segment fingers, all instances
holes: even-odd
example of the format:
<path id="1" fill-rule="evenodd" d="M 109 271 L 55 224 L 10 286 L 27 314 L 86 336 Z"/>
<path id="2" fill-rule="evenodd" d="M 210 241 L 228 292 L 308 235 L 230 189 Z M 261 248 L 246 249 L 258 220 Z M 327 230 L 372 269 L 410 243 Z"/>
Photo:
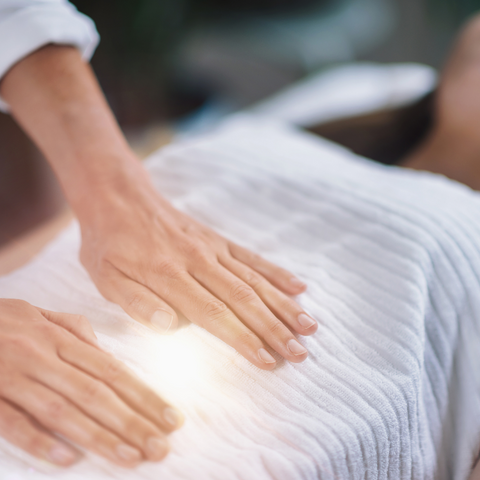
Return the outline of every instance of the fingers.
<path id="1" fill-rule="evenodd" d="M 2 431 L 2 410 L 6 420 L 17 421 L 19 425 L 17 437 L 12 434 L 12 441 L 36 455 L 64 465 L 76 460 L 76 454 L 60 443 L 43 428 L 125 467 L 132 467 L 145 459 L 155 461 L 163 459 L 168 452 L 169 448 L 165 433 L 181 423 L 181 416 L 131 374 L 121 362 L 66 330 L 63 326 L 78 334 L 83 318 L 41 311 L 31 307 L 32 313 L 27 309 L 31 323 L 30 328 L 18 328 L 21 334 L 11 335 L 2 347 L 2 378 L 0 386 L 0 406 L 0 435 Z M 36 443 L 28 444 L 19 434 L 24 431 L 30 432 Z M 116 393 L 115 389 L 130 400 L 130 404 Z M 15 369 L 8 368 L 13 361 Z M 92 332 L 87 327 L 86 336 Z M 47 319 L 53 318 L 59 325 Z M 142 412 L 148 412 L 151 418 Z M 39 430 L 32 433 L 32 428 Z"/>
<path id="2" fill-rule="evenodd" d="M 297 340 L 289 329 L 275 316 L 258 296 L 253 288 L 248 285 L 219 264 L 211 264 L 209 267 L 205 266 L 195 274 L 195 278 L 214 295 L 225 302 L 247 327 L 265 341 L 268 345 L 285 358 L 292 362 L 301 362 L 308 356 L 307 351 Z"/>
<path id="3" fill-rule="evenodd" d="M 108 459 L 124 467 L 133 467 L 143 460 L 142 452 L 91 419 L 63 397 L 50 389 L 34 381 L 23 378 L 16 381 L 16 388 L 10 388 L 5 393 L 5 397 L 23 410 L 27 411 L 44 427 L 51 431 L 59 434 L 82 447 Z"/>
<path id="4" fill-rule="evenodd" d="M 311 317 L 293 300 L 281 292 L 263 277 L 242 263 L 232 258 L 223 258 L 219 260 L 224 267 L 252 288 L 269 309 L 281 320 L 292 329 L 296 332 L 302 335 L 310 335 L 316 332 L 318 325 L 316 321 Z"/>
<path id="5" fill-rule="evenodd" d="M 203 263 L 198 275 L 193 274 L 197 282 L 187 272 L 171 264 L 158 268 L 164 275 L 159 276 L 146 287 L 135 282 L 119 271 L 112 269 L 104 285 L 108 292 L 102 292 L 107 298 L 118 303 L 133 317 L 141 321 L 146 317 L 159 313 L 159 305 L 163 306 L 162 315 L 168 314 L 169 322 L 165 329 L 170 329 L 170 321 L 177 323 L 174 308 L 180 311 L 193 322 L 203 327 L 233 347 L 253 363 L 263 369 L 273 369 L 276 363 L 263 342 L 288 360 L 294 362 L 302 362 L 309 354 L 285 326 L 283 322 L 302 334 L 313 333 L 312 323 L 307 327 L 301 325 L 300 321 L 311 322 L 310 318 L 292 301 L 275 289 L 264 287 L 263 295 L 275 309 L 273 313 L 253 290 L 252 302 L 244 302 L 240 297 L 243 292 L 231 293 L 232 285 L 236 284 L 240 290 L 250 288 L 219 264 L 214 265 L 216 272 L 207 271 L 208 264 Z M 292 285 L 291 274 L 272 265 L 275 271 L 270 274 L 280 271 L 288 281 L 290 290 Z M 274 315 L 287 305 L 287 311 L 280 314 L 281 321 Z M 163 298 L 167 298 L 171 307 L 164 302 Z M 138 316 L 138 310 L 145 312 Z M 268 262 L 261 264 L 271 266 Z"/>
<path id="6" fill-rule="evenodd" d="M 165 334 L 176 329 L 178 324 L 178 318 L 175 311 L 171 307 L 148 288 L 130 279 L 123 273 L 113 267 L 107 274 L 106 282 L 104 282 L 102 293 L 106 298 L 122 307 L 126 313 L 136 320 L 161 334 Z"/>
<path id="7" fill-rule="evenodd" d="M 276 361 L 270 354 L 263 343 L 247 326 L 242 323 L 226 304 L 217 298 L 204 288 L 186 272 L 179 271 L 176 275 L 170 276 L 168 288 L 161 292 L 162 296 L 169 295 L 169 301 L 173 307 L 181 311 L 191 321 L 208 331 L 234 348 L 248 360 L 260 368 L 270 370 L 275 367 Z"/>
<path id="8" fill-rule="evenodd" d="M 66 467 L 71 465 L 79 459 L 80 455 L 72 448 L 46 432 L 33 422 L 29 416 L 16 408 L 4 400 L 0 398 L 0 435 L 8 441 L 35 457 L 45 460 L 60 466 Z"/>
<path id="9" fill-rule="evenodd" d="M 164 433 L 152 423 L 130 407 L 123 401 L 104 383 L 66 364 L 62 364 L 54 368 L 36 373 L 41 383 L 64 398 L 95 422 L 125 441 L 143 453 L 147 459 L 154 461 L 161 460 L 168 452 L 168 445 Z M 105 355 L 111 363 L 111 358 Z"/>
<path id="10" fill-rule="evenodd" d="M 229 241 L 228 245 L 230 253 L 234 258 L 253 269 L 267 279 L 270 283 L 278 288 L 287 294 L 296 295 L 306 291 L 307 285 L 292 274 L 286 270 L 264 259 L 260 256 L 242 247 Z"/>
<path id="11" fill-rule="evenodd" d="M 87 318 L 81 315 L 61 313 L 42 309 L 37 307 L 41 314 L 49 321 L 63 328 L 71 333 L 81 340 L 95 347 L 98 347 L 98 341 L 93 329 Z"/>
<path id="12" fill-rule="evenodd" d="M 111 356 L 101 351 L 95 350 L 88 346 L 79 345 L 76 351 L 70 345 L 66 344 L 58 349 L 58 354 L 61 359 L 107 385 L 124 402 L 132 409 L 164 431 L 169 432 L 180 427 L 183 423 L 183 417 L 180 412 L 162 400 L 153 390 L 148 387 L 129 371 L 125 365 Z"/>
<path id="13" fill-rule="evenodd" d="M 158 296 L 149 289 L 128 278 L 120 271 L 110 272 L 106 280 L 103 293 L 107 298 L 119 304 L 128 313 L 133 317 L 150 326 L 151 322 L 142 321 L 134 312 L 140 311 L 157 313 L 160 304 L 163 311 L 169 310 L 174 316 L 172 322 L 176 325 L 178 321 L 174 310 L 159 297 L 168 298 L 172 307 L 182 312 L 187 318 L 210 332 L 233 347 L 250 361 L 260 368 L 269 370 L 275 367 L 276 361 L 269 353 L 259 338 L 252 333 L 225 305 L 202 287 L 186 272 L 172 265 L 162 265 L 163 277 L 159 277 L 149 286 L 153 289 L 153 283 L 157 284 Z"/>

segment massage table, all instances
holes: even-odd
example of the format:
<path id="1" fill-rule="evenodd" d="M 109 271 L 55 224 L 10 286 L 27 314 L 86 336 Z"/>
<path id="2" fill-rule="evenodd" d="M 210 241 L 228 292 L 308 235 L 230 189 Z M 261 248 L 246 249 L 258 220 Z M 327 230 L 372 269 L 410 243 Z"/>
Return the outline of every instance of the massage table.
<path id="1" fill-rule="evenodd" d="M 0 278 L 0 296 L 23 299 L 43 308 L 88 316 L 103 347 L 130 366 L 144 380 L 185 413 L 185 427 L 171 435 L 172 452 L 162 463 L 147 463 L 127 472 L 87 452 L 82 462 L 64 471 L 31 457 L 0 439 L 0 478 L 13 479 L 180 479 L 311 480 L 350 479 L 467 480 L 476 459 L 480 443 L 480 196 L 467 187 L 437 175 L 378 164 L 313 135 L 299 130 L 292 122 L 254 111 L 232 116 L 209 133 L 179 140 L 152 155 L 145 163 L 157 188 L 179 208 L 232 240 L 287 268 L 309 284 L 308 291 L 296 300 L 320 323 L 317 333 L 300 340 L 311 352 L 304 364 L 281 363 L 272 373 L 257 369 L 227 345 L 191 323 L 169 336 L 160 336 L 128 317 L 119 307 L 102 298 L 78 260 L 80 233 L 75 221 L 29 263 Z"/>

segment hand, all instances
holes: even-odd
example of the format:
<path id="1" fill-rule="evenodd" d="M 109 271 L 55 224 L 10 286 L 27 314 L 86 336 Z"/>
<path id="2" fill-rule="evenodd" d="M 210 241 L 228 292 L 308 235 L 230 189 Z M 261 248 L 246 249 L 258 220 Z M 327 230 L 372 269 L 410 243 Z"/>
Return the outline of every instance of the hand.
<path id="1" fill-rule="evenodd" d="M 225 239 L 175 209 L 155 191 L 143 167 L 131 151 L 112 115 L 91 70 L 82 60 L 78 52 L 71 47 L 47 46 L 23 59 L 10 69 L 0 84 L 2 97 L 10 104 L 12 113 L 44 153 L 55 170 L 70 204 L 80 222 L 82 233 L 81 259 L 101 293 L 108 299 L 119 304 L 132 317 L 145 324 L 165 332 L 175 327 L 178 312 L 226 342 L 260 368 L 273 369 L 276 362 L 267 349 L 273 349 L 289 361 L 300 362 L 307 358 L 307 352 L 295 338 L 291 331 L 308 336 L 316 331 L 317 325 L 287 294 L 295 295 L 304 291 L 306 286 L 291 274 Z"/>
<path id="2" fill-rule="evenodd" d="M 307 351 L 295 338 L 291 331 L 308 336 L 316 331 L 318 325 L 287 294 L 294 295 L 303 292 L 307 287 L 290 273 L 218 235 L 214 231 L 175 209 L 154 190 L 146 176 L 132 174 L 118 189 L 118 196 L 112 197 L 112 187 L 98 190 L 109 192 L 107 200 L 97 193 L 91 210 L 80 212 L 83 239 L 81 253 L 81 259 L 101 293 L 108 299 L 118 304 L 132 317 L 142 323 L 163 333 L 173 330 L 177 324 L 178 312 L 232 346 L 246 358 L 261 369 L 273 369 L 276 362 L 267 349 L 272 349 L 288 360 L 301 363 L 307 356 Z M 89 208 L 86 200 L 84 208 Z"/>
<path id="3" fill-rule="evenodd" d="M 87 320 L 81 316 L 53 312 L 34 307 L 24 301 L 0 299 L 0 435 L 32 455 L 62 466 L 69 466 L 79 458 L 79 452 L 55 435 L 57 434 L 78 445 L 110 460 L 123 467 L 133 467 L 144 459 L 154 461 L 160 460 L 169 452 L 165 434 L 180 426 L 182 420 L 179 414 L 139 380 L 120 362 L 98 348 L 96 338 Z"/>

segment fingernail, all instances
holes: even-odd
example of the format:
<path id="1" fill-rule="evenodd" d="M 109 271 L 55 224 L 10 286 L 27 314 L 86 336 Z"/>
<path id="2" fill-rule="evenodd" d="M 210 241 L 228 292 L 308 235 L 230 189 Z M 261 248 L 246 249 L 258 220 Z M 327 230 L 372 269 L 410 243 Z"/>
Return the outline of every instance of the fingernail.
<path id="1" fill-rule="evenodd" d="M 139 462 L 142 458 L 140 451 L 128 445 L 124 444 L 119 444 L 116 448 L 116 452 L 118 457 L 122 460 L 129 462 Z"/>
<path id="2" fill-rule="evenodd" d="M 304 313 L 303 313 L 298 316 L 298 322 L 303 328 L 307 328 L 306 329 L 311 327 L 317 323 L 315 320 L 306 314 Z"/>
<path id="3" fill-rule="evenodd" d="M 290 282 L 291 285 L 296 288 L 305 288 L 307 285 L 296 277 L 291 277 Z"/>
<path id="4" fill-rule="evenodd" d="M 165 457 L 166 454 L 168 453 L 169 447 L 167 440 L 164 438 L 155 437 L 151 437 L 147 440 L 147 444 L 146 448 L 148 457 L 153 460 L 159 460 Z"/>
<path id="5" fill-rule="evenodd" d="M 173 315 L 165 310 L 158 310 L 151 316 L 151 322 L 154 327 L 161 333 L 167 333 L 172 324 L 173 320 Z"/>
<path id="6" fill-rule="evenodd" d="M 287 343 L 287 347 L 290 353 L 296 356 L 305 354 L 307 351 L 298 341 L 294 339 L 290 339 Z"/>
<path id="7" fill-rule="evenodd" d="M 266 349 L 262 348 L 258 350 L 258 355 L 261 361 L 267 364 L 272 364 L 277 362 L 275 360 Z"/>
<path id="8" fill-rule="evenodd" d="M 163 414 L 165 421 L 170 425 L 175 428 L 179 427 L 181 425 L 182 421 L 182 417 L 178 411 L 170 407 L 166 407 L 163 413 Z"/>
<path id="9" fill-rule="evenodd" d="M 78 454 L 73 451 L 69 448 L 61 444 L 57 444 L 51 448 L 48 454 L 48 459 L 52 462 L 59 465 L 70 465 L 78 458 Z"/>

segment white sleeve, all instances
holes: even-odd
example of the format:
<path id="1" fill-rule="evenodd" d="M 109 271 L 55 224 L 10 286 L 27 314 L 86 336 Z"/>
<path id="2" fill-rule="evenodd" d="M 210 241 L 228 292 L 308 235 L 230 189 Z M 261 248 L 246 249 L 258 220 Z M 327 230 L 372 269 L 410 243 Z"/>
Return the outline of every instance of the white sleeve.
<path id="1" fill-rule="evenodd" d="M 84 59 L 88 61 L 91 57 L 99 41 L 99 37 L 93 21 L 88 17 L 78 12 L 76 8 L 66 0 L 0 0 L 0 80 L 13 65 L 26 56 L 41 47 L 50 43 L 72 45 L 79 49 Z M 0 98 L 0 110 L 8 112 L 8 105 Z"/>

